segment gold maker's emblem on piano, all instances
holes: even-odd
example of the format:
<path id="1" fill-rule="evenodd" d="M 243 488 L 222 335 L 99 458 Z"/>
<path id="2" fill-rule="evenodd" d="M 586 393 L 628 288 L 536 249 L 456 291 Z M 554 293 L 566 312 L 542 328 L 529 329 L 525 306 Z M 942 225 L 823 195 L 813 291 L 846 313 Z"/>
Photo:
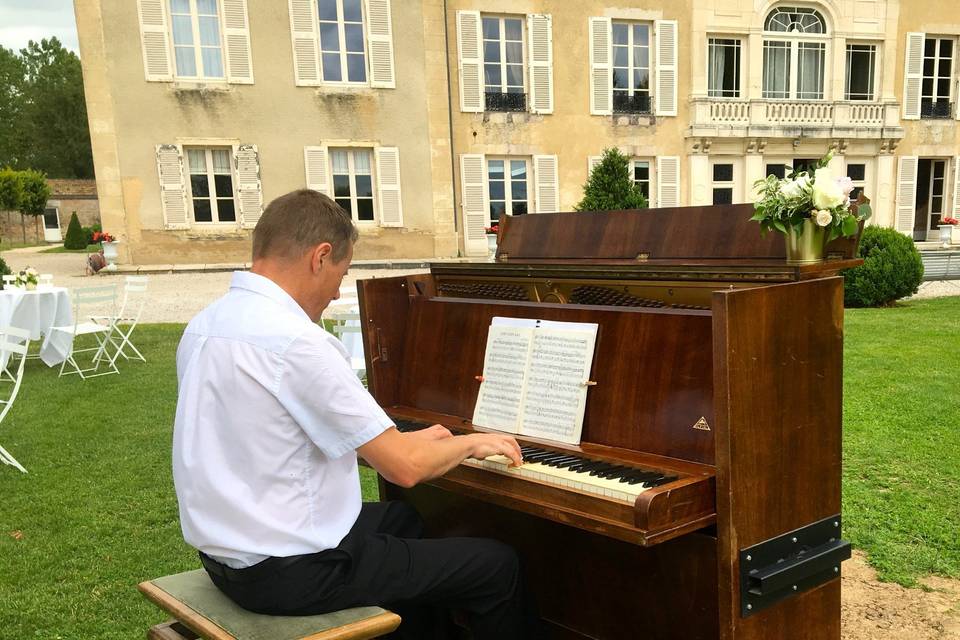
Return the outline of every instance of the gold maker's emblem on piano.
<path id="1" fill-rule="evenodd" d="M 708 423 L 705 418 L 706 417 L 701 417 L 693 426 L 692 428 L 697 430 L 708 431 L 712 431 Z"/>

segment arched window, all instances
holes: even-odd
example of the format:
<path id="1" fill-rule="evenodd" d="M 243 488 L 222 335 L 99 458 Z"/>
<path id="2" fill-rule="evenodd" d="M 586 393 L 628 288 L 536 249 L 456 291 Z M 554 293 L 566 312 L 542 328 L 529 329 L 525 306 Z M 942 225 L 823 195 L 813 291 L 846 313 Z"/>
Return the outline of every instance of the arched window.
<path id="1" fill-rule="evenodd" d="M 824 81 L 826 58 L 827 27 L 823 15 L 811 8 L 782 6 L 772 9 L 764 22 L 763 65 L 763 97 L 770 99 L 822 100 L 824 96 Z"/>

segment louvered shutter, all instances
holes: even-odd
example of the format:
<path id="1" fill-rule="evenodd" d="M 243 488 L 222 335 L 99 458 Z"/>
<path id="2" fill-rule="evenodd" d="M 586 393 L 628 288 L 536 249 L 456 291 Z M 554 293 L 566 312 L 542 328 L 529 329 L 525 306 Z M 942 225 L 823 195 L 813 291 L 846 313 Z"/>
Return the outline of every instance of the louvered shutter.
<path id="1" fill-rule="evenodd" d="M 161 196 L 161 204 L 165 229 L 184 229 L 189 228 L 188 212 L 185 185 L 182 146 L 169 144 L 156 145 L 157 164 Z"/>
<path id="2" fill-rule="evenodd" d="M 366 0 L 366 7 L 370 76 L 370 86 L 377 88 L 395 88 L 395 73 L 390 0 Z"/>
<path id="3" fill-rule="evenodd" d="M 900 156 L 898 165 L 896 221 L 897 230 L 912 238 L 915 223 L 916 201 L 916 189 L 918 162 L 918 156 Z"/>
<path id="4" fill-rule="evenodd" d="M 589 53 L 590 71 L 590 113 L 596 115 L 612 115 L 612 68 L 611 64 L 612 36 L 612 26 L 610 18 L 600 17 L 590 17 L 589 25 L 590 49 Z"/>
<path id="5" fill-rule="evenodd" d="M 530 62 L 529 69 L 531 94 L 530 105 L 531 112 L 539 114 L 546 114 L 553 113 L 554 98 L 553 93 L 552 16 L 544 14 L 529 14 L 527 20 L 530 46 L 529 50 Z"/>
<path id="6" fill-rule="evenodd" d="M 657 207 L 680 207 L 680 158 L 675 156 L 657 156 Z"/>
<path id="7" fill-rule="evenodd" d="M 380 225 L 386 227 L 403 227 L 401 192 L 399 150 L 395 147 L 379 147 L 375 149 L 378 190 L 380 205 Z"/>
<path id="8" fill-rule="evenodd" d="M 485 157 L 481 154 L 461 154 L 460 158 L 462 197 L 461 205 L 463 210 L 463 229 L 465 250 L 468 255 L 486 255 L 488 251 L 485 230 L 489 214 L 485 165 Z"/>
<path id="9" fill-rule="evenodd" d="M 320 84 L 320 79 L 317 20 L 315 16 L 316 0 L 289 0 L 289 5 L 295 76 L 295 84 L 299 86 L 314 86 Z"/>
<path id="10" fill-rule="evenodd" d="M 953 213 L 952 217 L 960 219 L 960 156 L 956 156 L 954 159 L 954 180 L 953 203 L 952 209 Z"/>
<path id="11" fill-rule="evenodd" d="M 533 155 L 535 185 L 536 207 L 536 213 L 550 213 L 559 211 L 558 157 L 554 155 Z"/>
<path id="12" fill-rule="evenodd" d="M 678 23 L 674 20 L 659 20 L 655 22 L 657 57 L 655 62 L 656 68 L 656 82 L 655 109 L 656 115 L 665 116 L 677 116 L 678 68 Z"/>
<path id="13" fill-rule="evenodd" d="M 146 81 L 173 81 L 173 75 L 167 18 L 166 12 L 163 0 L 138 0 L 139 19 L 145 75 Z"/>
<path id="14" fill-rule="evenodd" d="M 320 146 L 306 146 L 304 149 L 304 154 L 306 181 L 307 188 L 321 193 L 330 196 L 330 180 L 328 154 L 327 148 Z"/>
<path id="15" fill-rule="evenodd" d="M 247 6 L 247 0 L 220 0 L 226 58 L 226 68 L 228 82 L 238 84 L 253 84 L 253 73 L 249 26 Z"/>
<path id="16" fill-rule="evenodd" d="M 902 119 L 909 119 L 914 120 L 920 118 L 921 104 L 921 88 L 923 72 L 923 52 L 925 33 L 913 32 L 907 34 L 905 54 L 905 69 L 903 93 L 903 112 Z"/>
<path id="17" fill-rule="evenodd" d="M 602 160 L 602 156 L 589 156 L 587 160 L 588 160 L 588 180 L 593 170 L 597 165 L 599 165 Z"/>
<path id="18" fill-rule="evenodd" d="M 482 41 L 481 36 L 481 20 L 479 11 L 457 11 L 457 27 L 460 97 L 461 112 L 480 112 L 484 110 Z"/>
<path id="19" fill-rule="evenodd" d="M 243 144 L 234 148 L 234 155 L 241 226 L 246 229 L 253 229 L 259 220 L 263 210 L 259 158 L 257 145 Z"/>

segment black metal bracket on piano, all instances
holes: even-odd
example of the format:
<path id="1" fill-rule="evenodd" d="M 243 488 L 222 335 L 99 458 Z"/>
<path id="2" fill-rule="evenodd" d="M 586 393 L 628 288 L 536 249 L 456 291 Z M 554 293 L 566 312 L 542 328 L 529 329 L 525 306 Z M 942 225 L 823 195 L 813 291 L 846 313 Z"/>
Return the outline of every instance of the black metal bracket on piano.
<path id="1" fill-rule="evenodd" d="M 841 539 L 841 518 L 838 514 L 744 549 L 739 552 L 741 617 L 748 617 L 784 599 L 811 589 L 839 576 L 841 562 L 851 557 L 851 546 L 849 542 Z"/>

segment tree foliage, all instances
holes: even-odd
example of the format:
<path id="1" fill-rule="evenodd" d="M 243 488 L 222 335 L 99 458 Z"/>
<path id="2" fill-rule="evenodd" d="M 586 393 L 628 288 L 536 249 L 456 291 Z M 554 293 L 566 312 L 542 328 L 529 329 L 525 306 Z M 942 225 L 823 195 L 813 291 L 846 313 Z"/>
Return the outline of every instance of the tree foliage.
<path id="1" fill-rule="evenodd" d="M 80 60 L 54 37 L 39 43 L 32 41 L 17 54 L 0 46 L 0 165 L 21 169 L 34 168 L 56 178 L 93 178 L 93 167 Z"/>
<path id="2" fill-rule="evenodd" d="M 24 215 L 38 216 L 43 214 L 51 193 L 50 188 L 43 173 L 33 170 L 19 172 L 20 192 L 18 210 Z"/>
<path id="3" fill-rule="evenodd" d="M 576 211 L 595 211 L 637 209 L 647 208 L 648 203 L 639 186 L 635 184 L 631 176 L 630 159 L 615 148 L 604 149 L 601 161 L 592 170 L 584 189 L 583 199 L 574 207 Z"/>
<path id="4" fill-rule="evenodd" d="M 76 212 L 73 212 L 70 219 L 64 241 L 64 248 L 69 249 L 84 249 L 88 246 L 86 235 L 83 231 Z"/>
<path id="5" fill-rule="evenodd" d="M 0 211 L 11 211 L 18 210 L 20 198 L 21 188 L 20 173 L 9 168 L 0 170 Z"/>

